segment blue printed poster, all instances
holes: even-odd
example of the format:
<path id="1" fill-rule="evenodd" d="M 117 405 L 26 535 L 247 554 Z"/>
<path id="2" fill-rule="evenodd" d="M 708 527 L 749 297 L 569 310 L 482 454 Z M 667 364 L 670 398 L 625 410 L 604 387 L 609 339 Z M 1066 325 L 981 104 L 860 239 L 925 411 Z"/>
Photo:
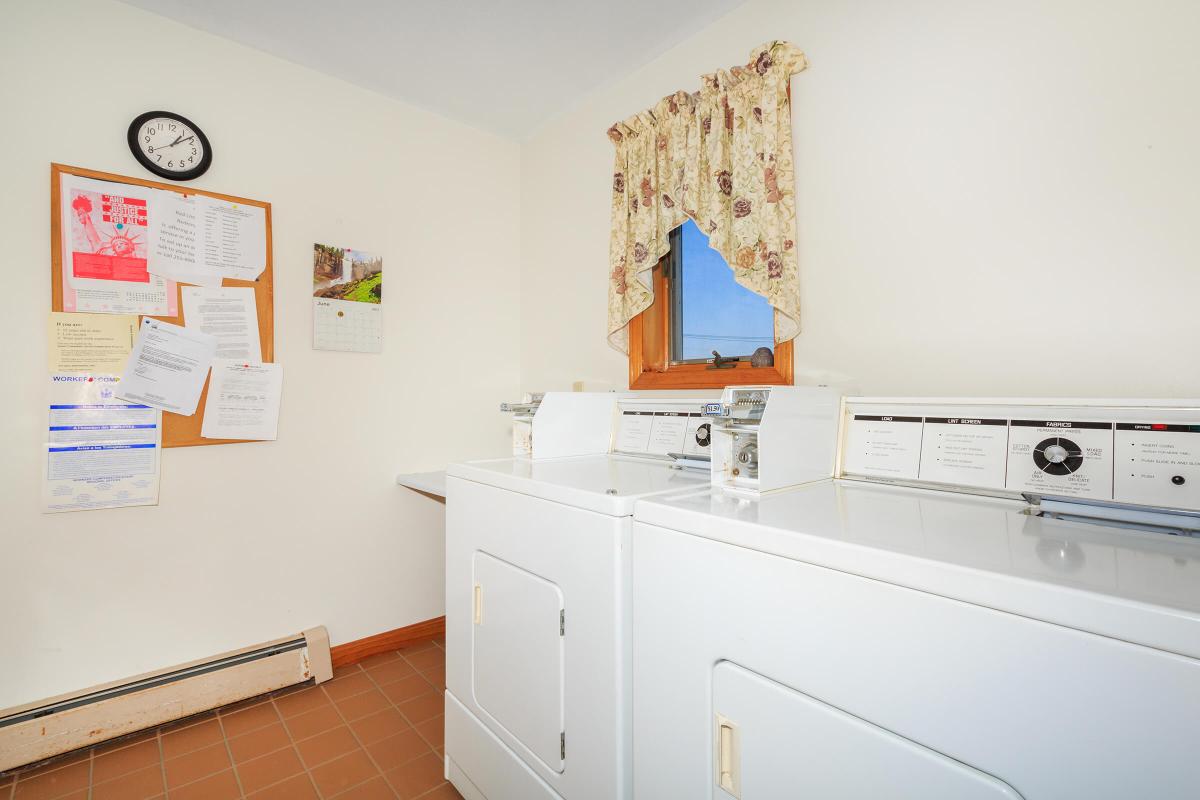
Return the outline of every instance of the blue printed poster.
<path id="1" fill-rule="evenodd" d="M 116 397 L 120 375 L 56 372 L 49 375 L 48 410 L 43 489 L 43 511 L 47 513 L 158 504 L 161 439 L 161 411 L 150 406 L 121 400 Z"/>

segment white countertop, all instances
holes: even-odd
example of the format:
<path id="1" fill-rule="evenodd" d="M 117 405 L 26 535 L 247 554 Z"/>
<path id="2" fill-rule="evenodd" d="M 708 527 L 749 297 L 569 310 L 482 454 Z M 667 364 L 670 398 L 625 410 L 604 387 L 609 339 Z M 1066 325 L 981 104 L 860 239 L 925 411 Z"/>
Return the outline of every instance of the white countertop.
<path id="1" fill-rule="evenodd" d="M 395 478 L 397 484 L 423 493 L 440 497 L 444 499 L 446 495 L 446 471 L 431 471 L 427 472 L 400 474 Z"/>

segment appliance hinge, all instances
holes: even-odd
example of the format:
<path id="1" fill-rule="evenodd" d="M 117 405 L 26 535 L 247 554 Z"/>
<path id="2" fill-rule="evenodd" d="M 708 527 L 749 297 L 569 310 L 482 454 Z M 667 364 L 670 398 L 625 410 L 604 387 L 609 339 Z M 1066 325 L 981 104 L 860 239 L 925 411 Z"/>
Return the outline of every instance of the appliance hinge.
<path id="1" fill-rule="evenodd" d="M 560 637 L 565 635 L 565 610 L 560 610 Z"/>
<path id="2" fill-rule="evenodd" d="M 560 734 L 560 760 L 565 761 L 565 731 Z"/>

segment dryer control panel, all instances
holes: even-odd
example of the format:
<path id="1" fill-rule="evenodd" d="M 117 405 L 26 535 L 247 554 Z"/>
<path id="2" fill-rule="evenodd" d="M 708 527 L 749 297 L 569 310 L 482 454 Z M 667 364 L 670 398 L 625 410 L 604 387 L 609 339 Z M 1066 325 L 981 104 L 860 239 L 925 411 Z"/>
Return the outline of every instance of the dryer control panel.
<path id="1" fill-rule="evenodd" d="M 1200 512 L 1200 401 L 1185 404 L 1161 401 L 1013 400 L 892 398 L 849 398 L 845 404 L 838 474 L 843 477 L 921 484 L 1010 495 L 1029 494 Z"/>
<path id="2" fill-rule="evenodd" d="M 700 461 L 708 461 L 711 426 L 703 413 L 705 405 L 711 402 L 711 398 L 667 398 L 625 397 L 618 401 L 611 452 L 627 455 L 650 456 L 663 458 L 683 456 Z"/>
<path id="3" fill-rule="evenodd" d="M 703 413 L 705 406 L 714 402 L 711 396 L 685 397 L 681 396 L 653 397 L 611 392 L 549 392 L 518 403 L 505 403 L 500 410 L 514 412 L 514 454 L 529 456 L 535 460 L 610 453 L 668 460 L 683 458 L 707 465 L 711 426 Z"/>

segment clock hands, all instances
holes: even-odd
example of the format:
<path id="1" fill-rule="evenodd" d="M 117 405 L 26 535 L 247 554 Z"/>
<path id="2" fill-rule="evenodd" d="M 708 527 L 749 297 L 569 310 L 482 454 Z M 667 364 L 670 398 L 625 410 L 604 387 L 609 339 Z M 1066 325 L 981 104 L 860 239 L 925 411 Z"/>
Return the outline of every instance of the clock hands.
<path id="1" fill-rule="evenodd" d="M 194 139 L 194 135 L 189 136 L 185 138 L 182 135 L 170 144 L 158 149 L 166 149 L 174 146 L 180 143 L 185 141 L 189 141 Z"/>

